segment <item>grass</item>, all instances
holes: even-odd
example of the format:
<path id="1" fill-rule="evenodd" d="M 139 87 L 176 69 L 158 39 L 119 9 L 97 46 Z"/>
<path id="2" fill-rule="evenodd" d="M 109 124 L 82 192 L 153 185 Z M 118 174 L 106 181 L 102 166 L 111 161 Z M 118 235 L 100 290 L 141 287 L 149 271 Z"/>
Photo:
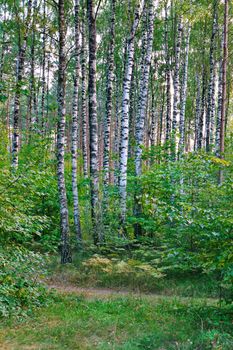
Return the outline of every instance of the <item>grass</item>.
<path id="1" fill-rule="evenodd" d="M 128 296 L 119 298 L 97 299 L 87 299 L 83 296 L 69 294 L 55 297 L 54 301 L 47 307 L 42 309 L 32 318 L 20 322 L 13 321 L 3 324 L 0 329 L 0 348 L 4 350 L 46 350 L 51 349 L 62 350 L 66 349 L 73 350 L 108 350 L 112 349 L 117 350 L 205 350 L 211 349 L 222 350 L 231 350 L 233 346 L 232 315 L 230 308 L 221 309 L 216 306 L 206 306 L 204 302 L 193 301 L 186 303 L 178 299 L 157 299 L 135 298 Z"/>

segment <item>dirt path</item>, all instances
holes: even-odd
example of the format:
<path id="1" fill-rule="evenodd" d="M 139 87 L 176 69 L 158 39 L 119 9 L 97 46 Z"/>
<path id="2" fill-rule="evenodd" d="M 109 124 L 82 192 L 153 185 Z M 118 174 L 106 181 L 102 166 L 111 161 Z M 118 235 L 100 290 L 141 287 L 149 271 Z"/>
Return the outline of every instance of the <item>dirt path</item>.
<path id="1" fill-rule="evenodd" d="M 125 296 L 130 295 L 128 296 L 142 297 L 140 296 L 147 297 L 162 297 L 162 296 L 155 294 L 150 294 L 135 292 L 127 290 L 120 290 L 105 288 L 96 288 L 84 287 L 80 287 L 70 284 L 53 283 L 49 283 L 47 288 L 52 289 L 58 291 L 59 293 L 70 294 L 68 293 L 78 294 L 82 294 L 88 297 L 99 297 L 103 298 L 111 296 Z"/>
<path id="2" fill-rule="evenodd" d="M 213 298 L 197 298 L 177 296 L 177 295 L 172 296 L 160 294 L 152 293 L 148 293 L 138 292 L 126 290 L 119 290 L 107 288 L 99 288 L 81 287 L 68 283 L 65 284 L 52 282 L 47 284 L 48 288 L 56 291 L 61 294 L 73 294 L 82 295 L 89 299 L 94 299 L 98 298 L 102 299 L 113 298 L 124 296 L 154 300 L 155 299 L 162 300 L 160 299 L 167 300 L 178 299 L 179 301 L 187 303 L 194 299 L 197 301 L 211 305 L 218 303 L 218 300 Z"/>

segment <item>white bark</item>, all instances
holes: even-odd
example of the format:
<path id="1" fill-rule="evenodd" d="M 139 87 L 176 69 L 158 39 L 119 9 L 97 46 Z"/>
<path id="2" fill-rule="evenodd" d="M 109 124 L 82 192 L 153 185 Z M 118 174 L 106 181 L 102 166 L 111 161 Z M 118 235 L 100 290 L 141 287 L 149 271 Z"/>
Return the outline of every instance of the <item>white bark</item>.
<path id="1" fill-rule="evenodd" d="M 69 232 L 68 209 L 67 196 L 66 192 L 65 179 L 65 163 L 64 159 L 65 151 L 65 118 L 66 114 L 65 97 L 65 86 L 66 82 L 65 71 L 66 67 L 65 48 L 65 23 L 64 4 L 64 0 L 59 0 L 58 8 L 59 24 L 59 57 L 58 80 L 58 116 L 57 139 L 57 166 L 58 186 L 60 205 L 60 211 L 61 239 L 61 263 L 65 264 L 71 262 L 71 255 L 69 239 Z"/>
<path id="2" fill-rule="evenodd" d="M 188 71 L 189 51 L 190 36 L 191 28 L 189 25 L 188 27 L 185 46 L 185 55 L 183 67 L 183 73 L 181 90 L 180 99 L 180 106 L 181 104 L 180 111 L 180 127 L 179 152 L 179 156 L 180 158 L 183 154 L 185 149 L 185 111 L 187 95 L 187 91 Z"/>
<path id="3" fill-rule="evenodd" d="M 22 43 L 19 49 L 17 61 L 16 74 L 16 90 L 14 100 L 13 124 L 13 130 L 12 153 L 12 167 L 16 169 L 18 166 L 19 139 L 19 126 L 20 110 L 20 106 L 21 84 L 23 79 L 25 58 L 27 45 L 28 35 L 29 31 L 31 16 L 32 5 L 32 1 L 28 0 L 27 10 L 27 14 L 25 22 L 25 26 L 23 35 L 22 39 Z"/>
<path id="4" fill-rule="evenodd" d="M 81 98 L 82 120 L 82 145 L 83 167 L 83 173 L 85 178 L 89 177 L 88 176 L 88 143 L 89 145 L 88 139 L 87 126 L 88 128 L 87 119 L 87 113 L 86 84 L 86 63 L 87 59 L 86 50 L 86 36 L 85 15 L 85 7 L 83 3 L 83 14 L 81 26 L 81 59 L 81 71 L 82 75 L 81 90 Z"/>
<path id="5" fill-rule="evenodd" d="M 223 66 L 223 62 L 222 55 L 223 49 L 224 35 L 222 35 L 221 42 L 221 54 L 219 62 L 218 81 L 218 99 L 217 114 L 216 127 L 216 131 L 215 150 L 216 156 L 220 156 L 220 137 L 221 121 L 222 101 L 222 80 Z"/>
<path id="6" fill-rule="evenodd" d="M 129 127 L 129 104 L 130 88 L 132 72 L 133 67 L 134 51 L 134 39 L 137 28 L 139 23 L 140 17 L 140 7 L 138 7 L 135 12 L 134 21 L 131 28 L 130 35 L 128 40 L 127 53 L 127 61 L 125 69 L 125 74 L 123 84 L 122 114 L 121 119 L 121 134 L 120 147 L 119 182 L 120 203 L 121 215 L 121 220 L 124 224 L 126 214 L 127 178 L 128 149 Z M 144 6 L 144 1 L 141 2 L 141 8 L 145 7 Z"/>
<path id="7" fill-rule="evenodd" d="M 198 129 L 200 116 L 201 108 L 201 82 L 199 74 L 198 73 L 196 77 L 197 87 L 196 103 L 195 118 L 195 132 L 194 147 L 195 152 L 198 148 Z"/>
<path id="8" fill-rule="evenodd" d="M 173 110 L 172 131 L 172 159 L 175 160 L 176 158 L 176 142 L 177 126 L 177 122 L 179 118 L 180 112 L 180 96 L 179 91 L 180 81 L 179 77 L 180 69 L 180 55 L 181 45 L 182 33 L 183 29 L 182 18 L 180 17 L 178 21 L 178 27 L 176 40 L 175 57 L 174 79 L 174 89 Z"/>
<path id="9" fill-rule="evenodd" d="M 135 161 L 135 166 L 136 176 L 140 176 L 142 172 L 142 151 L 145 122 L 147 105 L 149 77 L 152 54 L 153 37 L 154 29 L 154 5 L 153 0 L 150 0 L 148 6 L 148 31 L 145 27 L 147 37 L 145 41 L 145 58 L 143 63 L 141 67 L 140 87 L 139 98 L 139 105 L 138 112 L 136 120 L 136 140 Z M 147 10 L 144 15 L 147 17 Z"/>
<path id="10" fill-rule="evenodd" d="M 97 109 L 96 82 L 96 26 L 95 9 L 93 0 L 88 0 L 87 4 L 88 6 L 89 34 L 89 85 L 88 89 L 89 95 L 89 124 L 90 146 L 90 169 L 91 191 L 91 210 L 93 229 L 93 233 L 94 243 L 97 244 L 101 242 L 103 237 L 99 227 L 100 223 L 99 202 L 99 176 L 98 172 L 99 168 L 98 159 L 98 132 Z"/>
<path id="11" fill-rule="evenodd" d="M 210 56 L 209 60 L 210 64 L 210 74 L 208 90 L 207 106 L 206 119 L 206 141 L 205 139 L 206 147 L 206 152 L 210 151 L 210 143 L 212 135 L 211 134 L 211 122 L 214 118 L 214 114 L 215 94 L 215 75 L 214 77 L 215 71 L 215 67 L 214 52 L 216 44 L 215 43 L 215 39 L 217 32 L 218 28 L 217 19 L 217 0 L 214 0 L 213 12 L 213 20 L 212 31 L 210 49 Z"/>
<path id="12" fill-rule="evenodd" d="M 112 102 L 112 98 L 114 75 L 114 54 L 115 32 L 115 0 L 111 0 L 111 9 L 110 32 L 110 39 L 108 57 L 108 63 L 107 80 L 106 93 L 107 97 L 106 102 L 106 112 L 104 124 L 104 154 L 103 159 L 104 181 L 105 185 L 109 184 L 110 176 L 110 152 L 111 146 L 110 139 L 111 131 L 112 109 L 113 109 Z"/>
<path id="13" fill-rule="evenodd" d="M 77 152 L 78 144 L 77 140 L 78 134 L 78 93 L 79 71 L 79 0 L 75 0 L 75 11 L 74 9 L 75 15 L 75 60 L 74 83 L 73 100 L 72 123 L 72 142 L 71 146 L 72 160 L 72 185 L 74 218 L 74 223 L 76 236 L 78 244 L 81 244 L 82 237 L 81 232 L 80 218 L 79 203 L 78 189 L 77 178 Z"/>

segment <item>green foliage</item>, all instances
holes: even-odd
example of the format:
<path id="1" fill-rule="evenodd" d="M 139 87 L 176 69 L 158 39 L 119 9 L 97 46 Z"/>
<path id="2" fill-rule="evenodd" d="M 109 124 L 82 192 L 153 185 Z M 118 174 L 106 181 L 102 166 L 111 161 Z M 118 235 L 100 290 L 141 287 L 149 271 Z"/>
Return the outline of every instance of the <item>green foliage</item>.
<path id="1" fill-rule="evenodd" d="M 144 173 L 139 179 L 129 174 L 128 197 L 128 213 L 126 228 L 129 240 L 134 238 L 134 231 L 135 225 L 141 225 L 142 235 L 138 242 L 140 248 L 136 249 L 133 254 L 136 259 L 149 264 L 154 268 L 169 276 L 199 273 L 209 274 L 217 281 L 225 299 L 230 300 L 233 294 L 232 285 L 233 264 L 232 247 L 232 226 L 233 208 L 228 204 L 233 201 L 232 192 L 232 179 L 233 169 L 231 160 L 221 160 L 213 156 L 202 153 L 196 154 L 191 153 L 175 163 L 168 160 L 166 154 L 166 149 L 160 148 L 144 152 L 144 160 L 150 161 L 159 157 L 160 161 L 153 164 L 149 170 L 145 169 Z M 105 224 L 111 234 L 107 236 L 109 241 L 113 242 L 112 232 L 116 230 L 119 214 L 116 209 L 117 196 L 111 188 L 109 194 L 109 205 L 105 218 L 110 218 Z M 224 169 L 224 182 L 220 187 L 217 180 L 220 167 Z M 135 195 L 141 208 L 141 215 L 134 215 Z"/>
<path id="2" fill-rule="evenodd" d="M 39 246 L 40 249 L 47 250 L 56 250 L 59 237 L 58 231 L 59 223 L 58 217 L 59 213 L 59 209 L 57 197 L 57 184 L 54 175 L 54 167 L 53 162 L 47 158 L 49 144 L 44 144 L 39 140 L 33 145 L 25 145 L 22 149 L 22 160 L 18 170 L 13 172 L 9 165 L 9 160 L 6 152 L 6 148 L 1 148 L 0 153 L 2 170 L 0 174 L 0 241 L 10 244 L 12 242 L 34 246 Z"/>
<path id="3" fill-rule="evenodd" d="M 22 247 L 17 246 L 13 246 L 10 248 L 4 247 L 5 249 L 0 249 L 0 317 L 7 317 L 9 316 L 20 317 L 24 316 L 35 308 L 44 305 L 48 300 L 48 296 L 45 288 L 39 282 L 45 272 L 46 257 L 28 250 Z"/>

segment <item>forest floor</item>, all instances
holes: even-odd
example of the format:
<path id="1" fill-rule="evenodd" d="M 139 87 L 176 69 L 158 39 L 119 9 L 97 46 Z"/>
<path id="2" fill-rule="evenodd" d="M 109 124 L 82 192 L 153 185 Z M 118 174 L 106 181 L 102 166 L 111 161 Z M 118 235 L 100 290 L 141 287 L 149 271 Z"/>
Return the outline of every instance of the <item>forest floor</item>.
<path id="1" fill-rule="evenodd" d="M 0 327 L 0 350 L 46 350 L 50 349 L 59 350 L 111 350 L 206 350 L 210 349 L 223 350 L 232 350 L 233 346 L 232 321 L 231 316 L 225 309 L 220 308 L 215 299 L 197 298 L 191 298 L 176 296 L 166 296 L 149 293 L 137 293 L 125 290 L 119 290 L 103 288 L 80 288 L 73 284 L 62 283 L 51 280 L 48 287 L 54 291 L 54 297 L 47 307 L 41 309 L 30 317 L 22 321 L 10 321 Z"/>

